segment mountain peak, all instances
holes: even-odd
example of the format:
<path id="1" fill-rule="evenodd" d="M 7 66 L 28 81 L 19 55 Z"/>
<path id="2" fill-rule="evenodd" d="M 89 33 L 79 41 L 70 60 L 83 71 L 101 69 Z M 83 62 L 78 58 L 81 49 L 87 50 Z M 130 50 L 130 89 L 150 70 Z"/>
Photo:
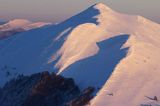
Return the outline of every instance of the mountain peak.
<path id="1" fill-rule="evenodd" d="M 106 4 L 99 2 L 101 3 L 97 3 L 94 5 L 94 9 L 95 8 L 99 10 L 105 10 L 112 11 L 112 9 L 108 6 Z"/>

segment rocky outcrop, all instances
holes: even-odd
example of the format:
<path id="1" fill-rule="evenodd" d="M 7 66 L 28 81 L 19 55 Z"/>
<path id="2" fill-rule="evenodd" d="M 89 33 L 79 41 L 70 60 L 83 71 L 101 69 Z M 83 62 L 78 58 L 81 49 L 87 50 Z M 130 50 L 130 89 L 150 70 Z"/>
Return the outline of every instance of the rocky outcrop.
<path id="1" fill-rule="evenodd" d="M 2 88 L 0 88 L 0 98 L 1 100 L 2 92 Z"/>
<path id="2" fill-rule="evenodd" d="M 48 72 L 44 72 L 43 75 L 43 76 L 39 82 L 33 87 L 31 93 L 23 104 L 22 106 L 64 106 L 66 102 L 67 102 L 76 97 L 80 94 L 80 90 L 79 89 L 75 84 L 73 80 L 73 79 L 68 78 L 64 78 L 61 76 L 56 76 L 55 74 L 51 74 L 51 76 Z"/>
<path id="3" fill-rule="evenodd" d="M 79 86 L 76 86 L 72 78 L 65 78 L 59 75 L 53 74 L 55 73 L 50 74 L 49 72 L 42 72 L 44 73 L 33 74 L 35 75 L 27 76 L 20 75 L 15 79 L 13 79 L 6 84 L 1 90 L 0 88 L 0 106 L 83 106 L 89 102 L 92 98 L 92 93 L 94 92 L 94 88 L 90 87 L 81 92 L 78 87 Z"/>
<path id="4" fill-rule="evenodd" d="M 13 79 L 6 84 L 4 84 L 6 85 L 2 88 L 1 93 L 2 91 L 0 101 L 0 106 L 21 106 L 22 104 L 26 99 L 29 95 L 33 86 L 40 80 L 41 76 L 41 74 L 35 74 L 29 77 L 27 76 L 20 75 L 15 79 Z"/>
<path id="5" fill-rule="evenodd" d="M 81 95 L 76 98 L 72 100 L 68 103 L 67 102 L 67 106 L 83 106 L 89 104 L 90 100 L 94 97 L 92 95 L 95 89 L 93 87 L 89 87 L 87 88 L 83 91 Z"/>

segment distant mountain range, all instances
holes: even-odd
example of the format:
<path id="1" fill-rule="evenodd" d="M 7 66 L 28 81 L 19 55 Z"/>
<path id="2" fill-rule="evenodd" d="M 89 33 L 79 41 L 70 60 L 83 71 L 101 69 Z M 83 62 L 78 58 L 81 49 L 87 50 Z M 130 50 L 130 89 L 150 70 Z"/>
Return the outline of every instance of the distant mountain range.
<path id="1" fill-rule="evenodd" d="M 16 19 L 6 22 L 0 22 L 0 39 L 5 38 L 9 36 L 14 35 L 18 33 L 22 32 L 36 28 L 37 28 L 47 25 L 51 24 L 52 23 L 38 22 L 34 23 L 27 20 L 21 19 Z"/>
<path id="2" fill-rule="evenodd" d="M 80 13 L 56 25 L 49 25 L 45 27 L 37 28 L 37 24 L 31 24 L 30 22 L 26 21 L 15 22 L 15 24 L 7 24 L 15 21 L 12 21 L 5 24 L 0 27 L 1 31 L 18 28 L 21 28 L 26 31 L 18 34 L 13 37 L 9 37 L 0 41 L 0 85 L 3 86 L 6 82 L 20 74 L 29 75 L 45 71 L 54 72 L 58 75 L 68 78 L 73 78 L 76 84 L 82 90 L 90 86 L 95 88 L 94 97 L 90 102 L 89 106 L 160 106 L 159 101 L 158 101 L 150 100 L 146 97 L 155 97 L 160 98 L 160 92 L 159 94 L 160 86 L 159 82 L 160 80 L 160 67 L 159 63 L 160 59 L 160 25 L 141 16 L 135 15 L 129 15 L 116 12 L 102 3 L 99 3 L 92 6 Z"/>

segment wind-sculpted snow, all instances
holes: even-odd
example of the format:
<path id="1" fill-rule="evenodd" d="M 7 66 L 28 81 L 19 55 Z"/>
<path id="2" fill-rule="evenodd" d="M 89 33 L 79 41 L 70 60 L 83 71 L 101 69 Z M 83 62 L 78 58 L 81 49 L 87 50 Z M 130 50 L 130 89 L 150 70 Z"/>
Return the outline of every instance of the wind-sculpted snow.
<path id="1" fill-rule="evenodd" d="M 18 74 L 22 74 L 29 75 L 33 73 L 41 72 L 46 70 L 53 71 L 66 77 L 72 77 L 75 81 L 82 89 L 93 85 L 96 89 L 95 96 L 90 105 L 93 106 L 134 106 L 143 105 L 146 100 L 145 95 L 153 97 L 155 96 L 160 97 L 159 91 L 160 87 L 159 81 L 160 71 L 159 72 L 160 67 L 159 63 L 160 59 L 159 55 L 160 53 L 160 25 L 153 22 L 140 16 L 132 15 L 128 15 L 116 12 L 105 5 L 101 3 L 99 3 L 61 23 L 27 31 L 17 35 L 0 41 L 0 84 L 2 87 L 4 83 Z"/>
<path id="2" fill-rule="evenodd" d="M 81 85 L 82 88 L 86 87 L 88 84 L 97 88 L 101 88 L 105 83 L 112 73 L 114 69 L 121 59 L 122 59 L 126 56 L 128 49 L 129 48 L 122 48 L 122 47 L 128 39 L 129 37 L 129 35 L 120 35 L 100 42 L 99 41 L 97 45 L 98 47 L 98 53 L 92 56 L 78 61 L 69 66 L 69 67 L 62 72 L 62 75 L 74 78 L 78 85 Z"/>

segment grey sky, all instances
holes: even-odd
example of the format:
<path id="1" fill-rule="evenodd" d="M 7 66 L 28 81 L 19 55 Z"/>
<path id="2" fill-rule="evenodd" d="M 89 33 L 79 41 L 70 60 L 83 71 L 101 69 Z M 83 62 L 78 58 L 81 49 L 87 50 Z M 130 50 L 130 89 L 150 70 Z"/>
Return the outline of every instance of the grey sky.
<path id="1" fill-rule="evenodd" d="M 74 15 L 85 9 L 90 6 L 98 2 L 102 2 L 106 4 L 113 9 L 118 11 L 130 14 L 136 14 L 141 15 L 159 23 L 160 23 L 160 0 L 0 0 L 0 19 L 6 19 L 23 18 L 28 19 L 34 21 L 44 21 L 55 22 L 59 22 L 68 18 L 69 17 Z"/>

